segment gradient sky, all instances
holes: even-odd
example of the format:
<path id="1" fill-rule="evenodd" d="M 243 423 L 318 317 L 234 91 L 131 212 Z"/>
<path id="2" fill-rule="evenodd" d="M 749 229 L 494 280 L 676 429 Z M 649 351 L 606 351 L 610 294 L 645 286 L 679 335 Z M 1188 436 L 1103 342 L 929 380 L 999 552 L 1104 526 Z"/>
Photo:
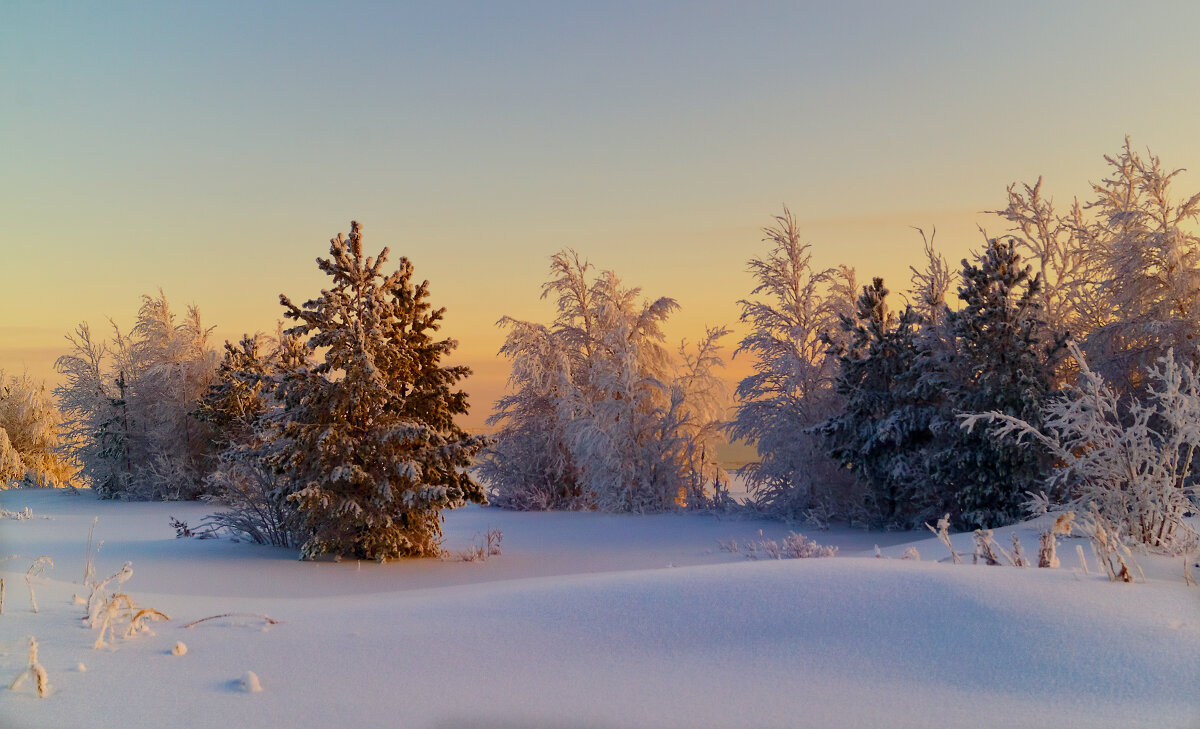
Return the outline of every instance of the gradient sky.
<path id="1" fill-rule="evenodd" d="M 922 243 L 910 226 L 938 227 L 937 243 L 954 262 L 980 243 L 977 223 L 998 234 L 1004 226 L 979 212 L 1003 206 L 1007 184 L 1046 176 L 1046 188 L 1063 204 L 1105 174 L 1103 154 L 1116 152 L 1127 133 L 1174 168 L 1199 165 L 1200 3 L 907 3 L 425 2 L 73 2 L 2 0 L 0 21 L 0 367 L 56 381 L 50 363 L 65 351 L 62 337 L 78 322 L 131 324 L 141 295 L 162 288 L 179 311 L 194 303 L 216 329 L 214 345 L 248 330 L 273 331 L 281 291 L 300 302 L 325 284 L 313 261 L 354 218 L 364 224 L 367 248 L 408 255 L 448 313 L 445 332 L 461 341 L 458 360 L 474 366 L 472 427 L 486 417 L 508 371 L 495 356 L 504 334 L 493 326 L 502 314 L 548 321 L 551 309 L 537 298 L 551 252 L 569 246 L 653 296 L 672 295 L 683 305 L 668 334 L 694 339 L 706 324 L 735 324 L 738 300 L 753 287 L 743 263 L 766 250 L 760 231 L 785 204 L 798 216 L 819 265 L 847 264 L 903 290 Z M 1181 177 L 1182 189 L 1196 190 L 1195 174 Z"/>

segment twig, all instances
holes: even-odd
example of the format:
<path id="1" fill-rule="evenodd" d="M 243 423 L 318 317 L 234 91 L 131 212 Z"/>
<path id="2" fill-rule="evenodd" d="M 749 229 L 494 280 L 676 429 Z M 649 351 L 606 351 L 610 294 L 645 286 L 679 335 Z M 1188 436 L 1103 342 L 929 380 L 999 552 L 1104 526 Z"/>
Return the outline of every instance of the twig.
<path id="1" fill-rule="evenodd" d="M 29 592 L 33 613 L 39 612 L 33 585 L 31 580 L 42 573 L 48 564 L 53 569 L 54 563 L 47 555 L 42 555 L 35 560 L 27 571 L 25 579 Z"/>
<path id="2" fill-rule="evenodd" d="M 245 613 L 237 612 L 232 612 L 223 614 L 211 616 L 190 622 L 182 627 L 185 628 L 190 628 L 200 623 L 216 619 L 230 617 L 244 617 L 259 618 L 272 625 L 278 624 L 280 622 L 264 614 Z"/>

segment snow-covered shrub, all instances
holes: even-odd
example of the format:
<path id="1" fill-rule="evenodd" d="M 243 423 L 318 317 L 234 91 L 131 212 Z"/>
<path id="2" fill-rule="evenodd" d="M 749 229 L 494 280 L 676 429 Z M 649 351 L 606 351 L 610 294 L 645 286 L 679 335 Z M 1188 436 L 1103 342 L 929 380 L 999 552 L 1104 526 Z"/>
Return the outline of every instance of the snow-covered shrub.
<path id="1" fill-rule="evenodd" d="M 762 230 L 772 249 L 763 257 L 750 259 L 748 267 L 756 282 L 750 298 L 739 301 L 741 321 L 751 327 L 733 355 L 746 354 L 754 358 L 753 373 L 740 381 L 736 391 L 738 402 L 735 419 L 728 426 L 729 436 L 755 444 L 760 460 L 742 469 L 755 504 L 767 514 L 795 519 L 814 507 L 839 502 L 853 479 L 829 460 L 809 428 L 838 409 L 833 383 L 837 362 L 822 337 L 837 331 L 839 315 L 848 314 L 857 293 L 853 268 L 816 270 L 812 264 L 809 244 L 802 242 L 796 220 L 786 208 L 775 226 Z"/>
<path id="2" fill-rule="evenodd" d="M 741 552 L 748 559 L 790 559 L 832 557 L 837 553 L 837 546 L 822 546 L 815 541 L 797 532 L 791 532 L 781 540 L 766 539 L 749 541 L 739 546 L 736 541 L 719 544 L 723 550 L 735 553 Z"/>
<path id="3" fill-rule="evenodd" d="M 112 342 L 96 341 L 86 323 L 67 337 L 74 351 L 57 359 L 55 367 L 65 380 L 54 392 L 65 417 L 68 449 L 81 466 L 81 473 L 101 497 L 129 499 L 195 499 L 205 491 L 203 482 L 215 450 L 210 427 L 194 416 L 200 398 L 215 376 L 217 357 L 207 344 L 211 329 L 203 327 L 198 310 L 193 306 L 179 322 L 161 291 L 157 297 L 143 296 L 135 327 L 125 335 L 115 325 Z"/>
<path id="4" fill-rule="evenodd" d="M 673 360 L 663 345 L 662 325 L 677 306 L 672 298 L 642 301 L 639 289 L 626 289 L 610 270 L 589 281 L 589 265 L 572 251 L 562 251 L 551 258 L 551 279 L 543 286 L 543 297 L 555 297 L 559 316 L 551 326 L 505 318 L 499 322 L 510 330 L 501 352 L 513 362 L 508 390 L 488 422 L 499 427 L 496 442 L 485 451 L 477 471 L 489 485 L 493 504 L 513 508 L 596 508 L 612 511 L 660 511 L 680 505 L 707 506 L 714 486 L 724 475 L 713 459 L 724 395 L 715 368 L 721 365 L 718 342 L 726 330 L 711 327 L 694 352 L 682 346 L 680 360 Z"/>
<path id="5" fill-rule="evenodd" d="M 64 452 L 63 443 L 63 418 L 51 401 L 44 385 L 35 381 L 25 374 L 20 377 L 10 377 L 0 369 L 0 489 L 12 484 L 56 487 L 66 485 L 77 469 Z"/>
<path id="6" fill-rule="evenodd" d="M 1111 175 L 1092 186 L 1095 197 L 1087 206 L 1094 218 L 1077 226 L 1087 248 L 1088 275 L 1097 282 L 1097 292 L 1108 316 L 1084 338 L 1079 338 L 1095 370 L 1122 392 L 1138 391 L 1152 365 L 1170 349 L 1184 362 L 1193 363 L 1200 357 L 1200 239 L 1194 226 L 1200 219 L 1200 193 L 1178 199 L 1172 185 L 1183 170 L 1167 170 L 1153 153 L 1142 158 L 1127 139 L 1118 155 L 1105 156 Z"/>
<path id="7" fill-rule="evenodd" d="M 500 353 L 513 363 L 509 381 L 510 391 L 498 400 L 487 423 L 501 426 L 496 442 L 485 450 L 478 467 L 481 479 L 489 485 L 489 500 L 497 506 L 522 510 L 566 509 L 587 506 L 578 476 L 573 453 L 568 444 L 565 429 L 566 419 L 558 416 L 563 394 L 572 387 L 570 363 L 563 337 L 543 325 L 504 318 L 500 323 L 510 329 Z"/>
<path id="8" fill-rule="evenodd" d="M 1012 415 L 996 411 L 961 415 L 963 428 L 970 429 L 981 423 L 990 423 L 993 437 L 1014 439 L 1018 443 L 1042 445 L 1059 463 L 1044 483 L 1057 507 L 1086 513 L 1093 509 L 1113 524 L 1118 536 L 1166 552 L 1178 552 L 1195 544 L 1196 532 L 1183 518 L 1185 513 L 1196 506 L 1197 492 L 1192 458 L 1200 441 L 1200 377 L 1196 366 L 1179 363 L 1170 350 L 1148 369 L 1144 396 L 1121 398 L 1100 374 L 1091 370 L 1077 345 L 1068 345 L 1080 368 L 1079 380 L 1064 394 L 1051 399 L 1043 411 L 1041 428 Z"/>
<path id="9" fill-rule="evenodd" d="M 989 211 L 1011 224 L 1007 237 L 1014 242 L 1023 259 L 1031 264 L 1041 284 L 1036 295 L 1049 336 L 1054 337 L 1068 333 L 1080 340 L 1112 311 L 1101 314 L 1094 306 L 1103 298 L 1098 296 L 1096 276 L 1092 275 L 1087 258 L 1084 213 L 1082 207 L 1076 202 L 1068 215 L 1058 214 L 1052 201 L 1042 195 L 1043 180 L 1040 176 L 1035 184 L 1013 184 L 1008 187 L 1008 205 L 1002 210 Z"/>
<path id="10" fill-rule="evenodd" d="M 244 458 L 223 456 L 221 463 L 208 478 L 216 492 L 203 498 L 220 509 L 206 517 L 196 528 L 199 536 L 225 534 L 237 539 L 265 545 L 293 548 L 300 548 L 306 538 L 295 505 L 288 501 L 280 479 L 255 458 L 254 453 L 248 453 Z"/>
<path id="11" fill-rule="evenodd" d="M 226 342 L 224 355 L 215 381 L 201 398 L 197 416 L 211 425 L 219 452 L 216 465 L 205 479 L 209 492 L 203 499 L 222 508 L 196 526 L 199 534 L 223 533 L 259 544 L 297 548 L 307 539 L 294 502 L 287 500 L 286 481 L 274 472 L 268 461 L 271 451 L 272 418 L 282 407 L 273 390 L 288 370 L 309 366 L 307 349 L 301 340 L 281 333 L 273 339 L 260 334 L 246 335 L 236 344 Z"/>
<path id="12" fill-rule="evenodd" d="M 486 436 L 470 436 L 453 419 L 467 412 L 467 394 L 452 388 L 470 373 L 469 368 L 439 363 L 458 345 L 453 339 L 434 340 L 445 310 L 429 308 L 429 282 L 414 282 L 412 262 L 402 256 L 395 271 L 385 275 L 386 247 L 376 258 L 363 255 L 361 226 L 353 221 L 349 237 L 340 234 L 330 242 L 330 258 L 318 258 L 318 267 L 333 280 L 319 296 L 297 307 L 287 296 L 279 297 L 288 318 L 298 323 L 284 334 L 303 340 L 316 366 L 301 360 L 283 368 L 271 392 L 279 407 L 268 415 L 261 453 L 264 462 L 279 479 L 282 497 L 295 505 L 306 539 L 300 550 L 304 559 L 324 554 L 381 560 L 407 556 L 435 556 L 440 553 L 441 510 L 487 500 L 468 470 L 473 457 L 490 441 Z"/>

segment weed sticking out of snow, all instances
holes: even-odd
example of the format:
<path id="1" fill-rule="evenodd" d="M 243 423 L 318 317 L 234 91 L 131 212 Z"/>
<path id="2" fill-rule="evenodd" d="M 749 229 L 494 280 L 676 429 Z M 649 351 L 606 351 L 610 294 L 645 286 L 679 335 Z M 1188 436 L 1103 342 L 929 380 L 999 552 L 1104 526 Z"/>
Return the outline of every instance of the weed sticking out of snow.
<path id="1" fill-rule="evenodd" d="M 240 682 L 240 686 L 242 690 L 248 693 L 257 693 L 262 691 L 262 686 L 256 674 L 252 671 L 247 671 L 243 676 Z"/>
<path id="2" fill-rule="evenodd" d="M 18 511 L 12 511 L 4 508 L 0 508 L 0 519 L 8 519 L 21 521 L 34 519 L 32 508 L 27 506 L 24 510 Z M 44 519 L 49 519 L 49 516 L 43 516 Z"/>
<path id="3" fill-rule="evenodd" d="M 490 556 L 497 556 L 501 554 L 501 544 L 503 537 L 501 530 L 489 528 L 484 537 L 476 537 L 476 543 L 458 556 L 460 560 L 466 562 L 486 561 Z"/>
<path id="4" fill-rule="evenodd" d="M 781 540 L 766 539 L 747 542 L 739 548 L 735 541 L 717 543 L 725 551 L 737 553 L 740 549 L 747 559 L 786 559 L 832 557 L 836 555 L 837 546 L 823 546 L 799 533 L 791 532 Z"/>
<path id="5" fill-rule="evenodd" d="M 1129 583 L 1134 581 L 1134 576 L 1130 566 L 1136 571 L 1144 584 L 1145 578 L 1140 567 L 1134 559 L 1130 550 L 1123 542 L 1114 525 L 1104 518 L 1098 509 L 1093 505 L 1087 522 L 1080 525 L 1082 531 L 1090 538 L 1093 548 L 1094 554 L 1110 580 Z"/>
<path id="6" fill-rule="evenodd" d="M 26 677 L 33 677 L 37 693 L 40 698 L 47 696 L 49 692 L 48 675 L 38 660 L 38 644 L 32 635 L 29 640 L 29 648 L 26 666 L 10 685 L 10 690 L 19 690 Z"/>
<path id="7" fill-rule="evenodd" d="M 1013 566 L 1020 567 L 1026 567 L 1030 565 L 1023 553 L 1022 546 L 1016 531 L 1012 532 L 1012 549 L 1011 558 Z"/>
<path id="8" fill-rule="evenodd" d="M 950 522 L 948 512 L 937 523 L 936 528 L 926 523 L 925 526 L 932 532 L 946 545 L 950 552 L 954 564 L 961 564 L 962 560 L 961 556 L 954 549 L 949 537 L 948 531 Z"/>
<path id="9" fill-rule="evenodd" d="M 231 612 L 202 618 L 188 623 L 181 627 L 186 629 L 205 622 L 222 618 L 237 617 L 244 617 L 260 619 L 269 625 L 276 625 L 279 621 L 275 620 L 264 614 L 247 613 L 237 612 Z"/>
<path id="10" fill-rule="evenodd" d="M 1038 559 L 1038 568 L 1056 568 L 1061 565 L 1056 553 L 1057 541 L 1058 536 L 1070 535 L 1076 514 L 1072 511 L 1068 511 L 1059 515 L 1051 528 L 1040 535 L 1040 541 Z"/>
<path id="11" fill-rule="evenodd" d="M 53 568 L 53 561 L 47 556 L 43 555 L 36 558 L 26 573 L 25 579 L 29 591 L 32 610 L 35 614 L 39 612 L 32 580 L 44 572 L 46 566 Z"/>
<path id="12" fill-rule="evenodd" d="M 106 600 L 100 612 L 100 631 L 92 649 L 98 649 L 114 642 L 118 624 L 124 620 L 128 623 L 122 637 L 128 639 L 141 632 L 150 630 L 147 623 L 160 620 L 170 620 L 168 616 L 157 610 L 150 608 L 139 608 L 126 593 L 115 593 Z M 107 631 L 109 641 L 104 640 Z"/>
<path id="13" fill-rule="evenodd" d="M 975 530 L 974 535 L 976 550 L 973 556 L 973 562 L 977 564 L 980 559 L 988 565 L 996 566 L 1001 564 L 1000 560 L 1002 556 L 1011 566 L 1021 566 L 1019 558 L 1014 556 L 1006 551 L 995 542 L 993 530 Z M 1015 542 L 1015 546 L 1019 547 L 1019 542 Z"/>
<path id="14" fill-rule="evenodd" d="M 85 549 L 83 585 L 90 585 L 94 577 L 94 558 L 95 554 L 92 548 L 95 527 L 98 521 L 98 517 L 94 517 L 89 528 L 88 540 Z M 97 552 L 100 546 L 97 545 Z"/>
<path id="15" fill-rule="evenodd" d="M 87 671 L 85 664 L 81 662 L 78 662 L 76 668 L 77 672 L 83 673 Z"/>
<path id="16" fill-rule="evenodd" d="M 186 645 L 182 642 L 177 642 L 173 647 L 170 652 L 173 656 L 181 656 L 186 655 L 188 649 Z"/>
<path id="17" fill-rule="evenodd" d="M 94 628 L 100 619 L 100 613 L 107 601 L 104 596 L 105 591 L 108 585 L 115 582 L 114 586 L 122 584 L 128 580 L 133 574 L 131 563 L 127 561 L 118 572 L 98 583 L 90 584 L 91 590 L 88 600 L 85 619 L 89 622 L 89 627 Z"/>

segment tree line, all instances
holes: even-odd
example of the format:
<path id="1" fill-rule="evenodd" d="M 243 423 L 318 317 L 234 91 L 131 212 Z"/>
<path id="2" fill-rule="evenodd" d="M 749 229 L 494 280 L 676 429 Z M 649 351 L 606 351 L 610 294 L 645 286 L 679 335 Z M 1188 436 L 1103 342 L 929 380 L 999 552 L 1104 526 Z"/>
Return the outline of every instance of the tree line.
<path id="1" fill-rule="evenodd" d="M 178 319 L 162 294 L 144 297 L 134 328 L 99 342 L 85 323 L 68 337 L 73 351 L 58 360 L 57 409 L 13 377 L 0 392 L 0 476 L 52 485 L 77 478 L 105 497 L 128 499 L 209 499 L 222 505 L 205 526 L 257 541 L 299 548 L 305 558 L 329 554 L 381 559 L 437 553 L 441 510 L 473 502 L 518 509 L 595 509 L 611 511 L 748 508 L 765 515 L 820 524 L 839 519 L 884 528 L 912 528 L 947 514 L 959 528 L 986 528 L 1014 522 L 1030 509 L 1069 506 L 1105 482 L 1103 497 L 1088 498 L 1135 539 L 1169 549 L 1195 537 L 1181 517 L 1196 504 L 1194 449 L 1200 425 L 1177 416 L 1196 404 L 1197 304 L 1200 300 L 1200 194 L 1180 197 L 1172 187 L 1179 173 L 1128 141 L 1106 160 L 1108 175 L 1063 211 L 1042 194 L 1042 182 L 1009 186 L 1006 206 L 992 211 L 1007 229 L 954 267 L 935 250 L 935 234 L 925 237 L 925 256 L 898 297 L 880 277 L 860 286 L 851 267 L 817 269 L 795 218 L 785 209 L 764 232 L 767 251 L 747 262 L 755 286 L 739 304 L 746 333 L 732 355 L 751 357 L 753 370 L 729 397 L 720 374 L 725 327 L 708 328 L 692 345 L 668 346 L 662 328 L 679 305 L 671 298 L 649 298 L 570 249 L 555 254 L 541 294 L 556 306 L 550 323 L 500 319 L 508 335 L 500 352 L 511 364 L 509 387 L 490 415 L 495 436 L 468 435 L 453 419 L 467 411 L 467 396 L 456 386 L 470 371 L 441 364 L 457 343 L 435 337 L 445 310 L 430 308 L 428 282 L 417 283 L 407 258 L 389 273 L 386 251 L 364 257 L 361 225 L 334 239 L 318 265 L 332 280 L 330 288 L 300 306 L 281 295 L 287 326 L 273 336 L 247 335 L 217 355 L 195 308 Z M 760 458 L 743 470 L 751 500 L 735 506 L 714 450 L 723 437 L 752 442 Z M 42 413 L 38 439 L 18 425 L 17 403 Z M 1088 453 L 1110 466 L 1105 478 L 1076 461 Z M 1144 458 L 1143 470 L 1121 478 L 1112 470 L 1122 462 Z"/>

